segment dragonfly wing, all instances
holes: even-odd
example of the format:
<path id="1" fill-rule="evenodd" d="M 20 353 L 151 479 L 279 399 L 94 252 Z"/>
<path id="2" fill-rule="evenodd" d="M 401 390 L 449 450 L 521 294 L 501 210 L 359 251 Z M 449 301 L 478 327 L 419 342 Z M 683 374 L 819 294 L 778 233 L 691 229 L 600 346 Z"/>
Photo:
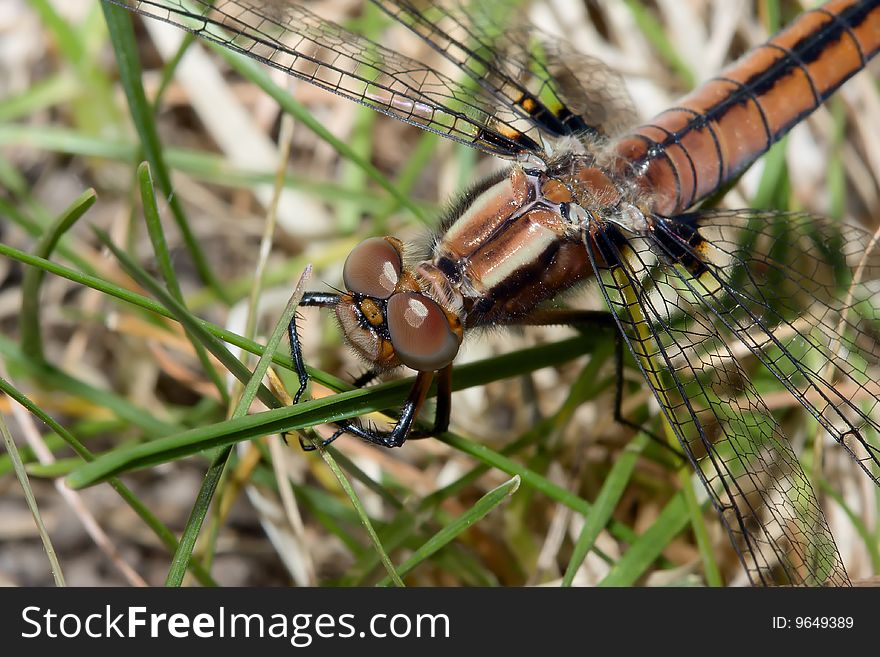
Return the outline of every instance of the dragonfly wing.
<path id="1" fill-rule="evenodd" d="M 143 15 L 162 20 L 351 100 L 398 119 L 497 156 L 514 159 L 530 153 L 542 155 L 539 131 L 534 122 L 526 120 L 517 112 L 498 107 L 497 98 L 469 79 L 459 82 L 448 75 L 317 16 L 299 3 L 276 0 L 107 0 Z"/>
<path id="2" fill-rule="evenodd" d="M 545 34 L 523 21 L 521 12 L 510 12 L 510 2 L 495 0 L 473 3 L 465 10 L 455 1 L 434 2 L 429 10 L 419 9 L 409 0 L 372 0 L 381 8 L 414 31 L 460 70 L 464 72 L 507 112 L 531 122 L 545 139 L 572 135 L 593 136 L 597 135 L 612 136 L 635 124 L 636 114 L 622 78 L 601 61 L 578 52 L 568 43 Z"/>
<path id="3" fill-rule="evenodd" d="M 880 362 L 880 247 L 877 237 L 858 227 L 839 224 L 823 217 L 802 213 L 779 213 L 750 210 L 717 210 L 682 215 L 671 220 L 659 219 L 655 229 L 658 246 L 665 250 L 665 257 L 678 263 L 681 294 L 698 296 L 716 319 L 716 328 L 741 346 L 741 351 L 753 356 L 813 415 L 822 429 L 850 454 L 876 483 L 880 484 L 880 448 L 878 444 L 880 397 L 875 373 Z"/>
<path id="4" fill-rule="evenodd" d="M 679 274 L 659 257 L 650 238 L 624 239 L 613 225 L 594 230 L 595 237 L 587 242 L 605 300 L 614 314 L 624 338 L 673 431 L 718 513 L 753 584 L 846 585 L 849 581 L 823 513 L 796 456 L 769 409 L 764 404 L 731 346 L 715 328 L 716 319 L 700 298 L 680 294 Z"/>

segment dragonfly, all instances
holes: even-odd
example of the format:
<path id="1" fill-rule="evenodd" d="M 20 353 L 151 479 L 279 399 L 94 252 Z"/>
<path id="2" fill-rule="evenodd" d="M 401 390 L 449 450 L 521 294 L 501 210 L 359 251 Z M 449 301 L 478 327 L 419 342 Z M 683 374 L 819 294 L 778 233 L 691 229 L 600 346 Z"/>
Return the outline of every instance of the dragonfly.
<path id="1" fill-rule="evenodd" d="M 429 46 L 446 67 L 426 65 L 318 16 L 301 3 L 264 0 L 218 0 L 214 2 L 104 0 L 169 23 L 369 108 L 509 162 L 500 172 L 473 185 L 444 216 L 427 249 L 418 252 L 392 236 L 366 238 L 344 261 L 342 290 L 306 293 L 300 304 L 332 310 L 350 346 L 371 368 L 358 384 L 402 366 L 415 370 L 416 379 L 395 423 L 385 430 L 354 420 L 340 420 L 330 441 L 345 432 L 386 448 L 420 435 L 415 423 L 436 377 L 437 401 L 432 435 L 445 431 L 450 423 L 453 362 L 468 331 L 487 326 L 593 322 L 596 314 L 552 305 L 559 294 L 580 283 L 595 285 L 607 308 L 602 315 L 616 330 L 720 518 L 752 584 L 849 585 L 849 578 L 814 491 L 779 423 L 750 381 L 745 360 L 756 359 L 809 413 L 815 421 L 879 485 L 878 389 L 870 374 L 880 360 L 880 264 L 875 237 L 867 230 L 806 213 L 701 208 L 701 203 L 733 182 L 757 159 L 869 62 L 880 45 L 880 1 L 833 0 L 796 18 L 793 23 L 650 121 L 640 124 L 621 78 L 607 66 L 528 26 L 503 25 L 487 4 L 421 3 L 410 0 L 371 0 L 372 4 Z M 300 386 L 293 403 L 299 402 L 309 381 L 295 320 L 288 331 Z"/>

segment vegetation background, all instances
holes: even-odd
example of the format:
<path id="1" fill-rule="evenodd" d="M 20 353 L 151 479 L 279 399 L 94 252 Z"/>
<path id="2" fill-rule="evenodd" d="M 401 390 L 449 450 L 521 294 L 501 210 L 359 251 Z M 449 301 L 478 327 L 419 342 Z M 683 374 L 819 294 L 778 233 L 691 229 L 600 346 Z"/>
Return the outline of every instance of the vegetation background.
<path id="1" fill-rule="evenodd" d="M 307 262 L 313 266 L 310 290 L 339 284 L 344 256 L 364 236 L 390 234 L 417 241 L 447 201 L 501 163 L 200 43 L 155 22 L 135 20 L 133 38 L 120 37 L 142 63 L 145 97 L 133 106 L 127 100 L 99 1 L 6 0 L 0 6 L 0 373 L 6 393 L 26 396 L 31 412 L 0 395 L 0 428 L 17 443 L 29 486 L 21 486 L 11 452 L 0 455 L 0 585 L 154 585 L 360 585 L 403 580 L 407 585 L 741 585 L 747 583 L 728 540 L 694 478 L 654 442 L 614 422 L 612 336 L 580 336 L 565 327 L 489 332 L 470 338 L 455 374 L 452 434 L 389 451 L 341 437 L 325 458 L 280 439 L 278 430 L 355 412 L 395 407 L 408 384 L 382 385 L 310 406 L 310 415 L 265 411 L 266 391 L 249 408 L 231 364 L 208 352 L 219 337 L 253 371 Z M 621 72 L 644 120 L 774 31 L 809 3 L 712 0 L 540 0 L 527 6 L 529 18 Z M 746 174 L 721 202 L 727 206 L 805 209 L 875 227 L 880 213 L 880 99 L 875 68 L 857 78 Z M 880 571 L 878 491 L 846 456 L 831 450 L 819 490 L 850 577 L 862 581 Z M 342 343 L 332 318 L 309 310 L 300 322 L 309 364 L 319 369 L 311 395 L 322 399 L 363 370 Z M 427 62 L 436 54 L 356 0 L 314 0 L 313 11 Z M 802 410 L 772 378 L 755 380 L 809 468 L 811 431 Z M 111 483 L 71 491 L 62 481 L 98 453 L 119 456 Z M 656 410 L 635 370 L 626 368 L 624 412 L 654 427 Z M 95 227 L 171 292 L 163 296 L 130 274 L 94 231 Z M 273 367 L 291 392 L 295 387 L 283 338 Z M 595 290 L 567 297 L 572 304 L 597 305 Z M 688 510 L 681 487 L 693 489 L 698 506 Z M 167 167 L 148 171 L 137 165 L 152 157 Z M 34 523 L 27 492 L 42 521 Z"/>

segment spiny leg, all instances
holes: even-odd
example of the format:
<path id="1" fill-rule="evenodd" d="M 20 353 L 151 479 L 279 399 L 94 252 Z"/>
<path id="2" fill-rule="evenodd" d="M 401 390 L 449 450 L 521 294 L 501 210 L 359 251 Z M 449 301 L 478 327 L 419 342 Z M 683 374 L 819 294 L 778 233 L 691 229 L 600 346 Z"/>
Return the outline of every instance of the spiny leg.
<path id="1" fill-rule="evenodd" d="M 297 404 L 307 389 L 309 377 L 302 353 L 302 345 L 298 335 L 296 324 L 297 318 L 295 314 L 288 326 L 288 333 L 293 364 L 299 383 L 299 387 L 293 398 L 293 404 Z M 333 307 L 338 304 L 340 298 L 338 294 L 315 292 L 305 292 L 298 305 L 302 306 Z"/>
<path id="2" fill-rule="evenodd" d="M 451 364 L 439 371 L 434 425 L 430 435 L 436 436 L 447 431 L 449 427 L 451 412 L 452 372 L 452 366 Z"/>
<path id="3" fill-rule="evenodd" d="M 331 437 L 323 442 L 323 447 L 329 444 L 345 432 L 362 439 L 367 442 L 385 447 L 399 447 L 410 437 L 421 437 L 411 435 L 412 426 L 420 411 L 428 394 L 434 373 L 429 371 L 419 372 L 407 398 L 403 405 L 397 423 L 388 431 L 379 430 L 374 427 L 364 427 L 354 420 L 343 420 L 335 423 L 338 428 Z M 301 447 L 308 452 L 316 448 L 314 446 L 300 439 Z M 446 412 L 446 422 L 448 425 L 448 412 Z"/>
<path id="4" fill-rule="evenodd" d="M 615 393 L 614 416 L 615 421 L 624 426 L 645 434 L 665 449 L 672 451 L 678 458 L 685 458 L 681 453 L 660 436 L 637 423 L 624 417 L 622 411 L 623 389 L 624 385 L 623 366 L 624 353 L 622 339 L 613 315 L 606 311 L 598 311 L 571 309 L 543 309 L 532 313 L 518 322 L 523 325 L 536 325 L 540 326 L 555 325 L 568 325 L 577 328 L 600 327 L 613 331 L 615 343 Z"/>
<path id="5" fill-rule="evenodd" d="M 362 388 L 379 377 L 382 372 L 376 368 L 370 368 L 357 377 L 353 382 L 353 385 L 358 388 Z"/>
<path id="6" fill-rule="evenodd" d="M 292 404 L 298 404 L 307 389 L 310 378 L 305 363 L 302 351 L 302 344 L 299 338 L 296 324 L 297 316 L 295 315 L 291 320 L 288 326 L 288 333 L 294 370 L 298 377 L 299 387 L 292 399 Z M 298 306 L 333 307 L 338 303 L 340 298 L 338 294 L 317 292 L 305 292 Z M 315 449 L 314 445 L 306 440 L 300 435 L 299 440 L 302 450 L 311 451 Z M 287 431 L 281 433 L 283 440 L 287 442 Z"/>

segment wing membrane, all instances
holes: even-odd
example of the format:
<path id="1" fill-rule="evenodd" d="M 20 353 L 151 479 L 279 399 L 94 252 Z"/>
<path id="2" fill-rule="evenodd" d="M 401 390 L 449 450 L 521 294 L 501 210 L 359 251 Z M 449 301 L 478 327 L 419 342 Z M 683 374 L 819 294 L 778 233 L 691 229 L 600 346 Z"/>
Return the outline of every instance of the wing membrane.
<path id="1" fill-rule="evenodd" d="M 596 248 L 589 246 L 603 294 L 618 323 L 625 340 L 727 530 L 751 581 L 756 584 L 845 585 L 849 582 L 835 544 L 817 500 L 790 445 L 729 344 L 716 329 L 716 315 L 699 297 L 683 295 L 680 277 L 673 266 L 658 258 L 650 238 L 622 240 L 614 227 L 596 232 Z"/>
<path id="2" fill-rule="evenodd" d="M 332 92 L 403 121 L 501 157 L 516 158 L 528 152 L 542 153 L 538 142 L 514 124 L 536 133 L 534 126 L 511 111 L 498 110 L 496 100 L 477 85 L 460 83 L 434 69 L 319 17 L 298 3 L 278 0 L 218 0 L 212 3 L 201 0 L 108 0 L 138 13 L 167 22 Z"/>
<path id="3" fill-rule="evenodd" d="M 386 12 L 409 27 L 495 99 L 498 104 L 533 122 L 545 136 L 556 137 L 571 135 L 614 135 L 633 125 L 637 117 L 621 77 L 599 60 L 574 51 L 569 44 L 549 36 L 515 18 L 510 2 L 488 1 L 474 3 L 465 10 L 460 4 L 448 1 L 432 3 L 430 11 L 421 11 L 409 0 L 373 0 Z"/>
<path id="4" fill-rule="evenodd" d="M 657 221 L 657 243 L 669 259 L 686 262 L 676 270 L 681 293 L 700 298 L 716 319 L 714 329 L 738 342 L 767 368 L 814 417 L 826 432 L 853 457 L 876 483 L 880 484 L 880 449 L 872 439 L 880 431 L 878 390 L 869 368 L 880 363 L 880 293 L 880 254 L 872 247 L 873 237 L 858 227 L 838 225 L 825 218 L 801 213 L 784 214 L 746 210 L 726 211 L 720 210 Z M 699 276 L 686 275 L 699 262 Z"/>
<path id="5" fill-rule="evenodd" d="M 415 33 L 466 77 L 461 81 L 313 14 L 300 3 L 275 0 L 106 0 L 147 16 L 162 20 L 332 92 L 403 121 L 501 157 L 518 158 L 529 152 L 541 156 L 550 138 L 616 134 L 633 123 L 635 114 L 621 78 L 598 60 L 582 55 L 511 18 L 510 4 L 495 2 L 476 4 L 473 15 L 450 3 L 434 4 L 423 12 L 405 0 L 371 0 L 382 10 Z"/>

